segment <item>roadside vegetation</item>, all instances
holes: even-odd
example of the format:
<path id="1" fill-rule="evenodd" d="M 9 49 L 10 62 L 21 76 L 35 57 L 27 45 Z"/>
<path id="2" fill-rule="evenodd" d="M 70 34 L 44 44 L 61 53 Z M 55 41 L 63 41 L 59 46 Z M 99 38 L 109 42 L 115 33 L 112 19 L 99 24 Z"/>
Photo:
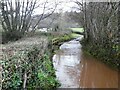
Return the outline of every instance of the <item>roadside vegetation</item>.
<path id="1" fill-rule="evenodd" d="M 10 43 L 2 46 L 2 54 L 3 52 L 0 63 L 2 66 L 3 71 L 2 72 L 3 75 L 2 80 L 2 89 L 8 89 L 25 88 L 32 89 L 36 88 L 40 88 L 43 90 L 47 90 L 55 88 L 59 86 L 59 84 L 57 80 L 56 79 L 55 71 L 53 67 L 51 57 L 50 57 L 52 53 L 50 49 L 52 48 L 48 48 L 49 42 L 47 38 L 43 36 L 44 37 L 39 37 L 34 36 L 36 37 L 31 37 L 22 39 L 15 42 Z"/>
<path id="2" fill-rule="evenodd" d="M 36 88 L 40 88 L 43 90 L 50 90 L 56 88 L 60 86 L 60 84 L 56 78 L 55 71 L 54 67 L 53 69 L 52 58 L 55 52 L 61 44 L 74 38 L 78 37 L 80 35 L 70 32 L 72 31 L 64 32 L 60 31 L 42 32 L 38 32 L 38 31 L 33 34 L 29 33 L 27 35 L 20 39 L 16 41 L 12 42 L 11 41 L 5 44 L 2 44 L 1 51 L 2 54 L 0 58 L 1 58 L 0 64 L 2 65 L 2 89 L 8 89 L 25 88 L 32 89 Z"/>
<path id="3" fill-rule="evenodd" d="M 46 32 L 36 32 L 33 36 L 29 35 L 21 39 L 14 42 L 10 42 L 6 44 L 2 44 L 1 53 L 2 53 L 1 58 L 0 64 L 2 65 L 2 70 L 3 68 L 2 75 L 3 73 L 2 82 L 2 87 L 3 89 L 7 89 L 26 88 L 30 89 L 35 88 L 40 88 L 43 90 L 50 90 L 59 86 L 60 86 L 60 83 L 57 81 L 55 73 L 55 69 L 53 68 L 52 59 L 53 56 L 55 52 L 61 44 L 76 37 L 78 35 L 72 35 L 74 34 L 70 32 L 66 34 L 66 33 L 55 32 L 50 33 Z"/>
<path id="4" fill-rule="evenodd" d="M 72 33 L 72 35 L 71 33 L 72 37 L 76 38 L 79 37 L 83 36 L 84 32 L 84 28 L 70 28 L 70 29 Z"/>
<path id="5" fill-rule="evenodd" d="M 88 53 L 96 57 L 100 60 L 102 61 L 111 67 L 116 68 L 114 69 L 119 69 L 120 65 L 120 49 L 119 38 L 120 40 L 119 33 L 119 26 L 120 26 L 118 21 L 120 17 L 119 18 L 118 12 L 119 14 L 119 7 L 120 3 L 118 2 L 89 2 L 91 3 L 83 2 L 85 3 L 77 1 L 75 3 L 77 4 L 80 11 L 81 12 L 75 12 L 71 13 L 72 18 L 77 22 L 81 24 L 81 25 L 84 29 L 84 38 L 81 42 L 84 50 Z"/>
<path id="6" fill-rule="evenodd" d="M 10 0 L 3 0 L 3 2 L 0 2 L 0 21 L 0 46 L 1 44 L 0 51 L 0 89 L 6 90 L 7 89 L 15 89 L 26 88 L 32 90 L 36 88 L 39 88 L 43 90 L 51 90 L 56 88 L 60 86 L 60 82 L 56 79 L 55 70 L 53 66 L 52 59 L 53 55 L 60 45 L 65 42 L 83 35 L 84 39 L 81 41 L 84 51 L 98 58 L 102 61 L 111 66 L 118 69 L 120 65 L 120 60 L 119 62 L 120 54 L 120 46 L 118 42 L 119 38 L 118 25 L 117 19 L 118 19 L 117 13 L 118 9 L 118 3 L 91 3 L 85 4 L 87 3 L 74 2 L 83 9 L 82 11 L 73 13 L 69 12 L 65 13 L 55 13 L 54 12 L 58 4 L 57 3 L 53 4 L 47 2 L 47 1 L 37 6 L 39 0 L 32 0 L 29 2 L 25 0 L 18 1 L 14 2 L 10 2 Z M 38 6 L 42 7 L 43 13 L 39 15 L 33 15 L 35 10 Z M 70 19 L 69 15 L 71 15 L 75 22 L 79 23 L 83 28 L 79 28 L 78 24 L 74 23 L 75 27 L 70 24 L 74 22 L 73 21 L 68 24 Z M 48 31 L 44 32 L 38 30 L 45 27 L 45 24 Z M 47 21 L 51 20 L 50 24 L 43 21 L 45 19 Z M 56 19 L 55 23 L 51 25 L 54 19 Z M 44 23 L 40 24 L 41 20 Z M 47 18 L 47 17 L 51 16 L 52 18 Z M 52 5 L 52 8 L 48 7 Z M 51 15 L 54 13 L 54 15 L 52 16 Z M 49 26 L 53 26 L 52 28 Z M 70 27 L 73 26 L 74 28 Z"/>
<path id="7" fill-rule="evenodd" d="M 50 14 L 44 14 L 45 12 L 40 15 L 43 15 L 36 20 L 34 18 L 34 17 L 33 13 L 37 6 L 37 9 L 41 4 L 39 5 L 36 3 L 40 1 L 38 0 L 33 0 L 29 2 L 28 0 L 27 1 L 23 0 L 21 2 L 17 1 L 16 2 L 8 1 L 3 0 L 0 4 L 0 15 L 2 29 L 0 25 L 0 34 L 2 34 L 0 52 L 0 89 L 5 89 L 3 90 L 10 89 L 30 89 L 30 90 L 38 88 L 44 90 L 50 90 L 56 88 L 60 85 L 57 79 L 56 80 L 55 70 L 52 63 L 52 49 L 51 51 L 52 46 L 51 42 L 52 36 L 49 35 L 45 33 L 34 33 L 36 32 L 36 28 L 39 22 L 44 19 L 50 16 L 54 11 L 56 7 L 56 3 L 54 4 L 52 8 L 48 6 L 48 5 L 47 1 L 42 4 L 44 7 L 43 11 L 44 10 L 48 11 L 51 8 L 49 13 Z M 37 22 L 32 23 L 33 19 Z"/>
<path id="8" fill-rule="evenodd" d="M 55 50 L 57 50 L 59 46 L 62 45 L 65 42 L 72 40 L 71 40 L 81 36 L 80 34 L 77 34 L 75 32 L 72 31 L 76 31 L 81 33 L 83 33 L 84 31 L 83 28 L 70 28 L 65 30 L 66 32 L 68 31 L 68 33 L 65 33 L 59 36 L 59 35 L 55 35 L 52 40 L 52 44 Z M 66 30 L 67 30 L 67 31 Z"/>
<path id="9" fill-rule="evenodd" d="M 33 13 L 37 4 L 37 0 L 33 0 L 29 2 L 26 2 L 23 0 L 21 4 L 19 1 L 14 2 L 6 1 L 2 0 L 5 2 L 0 2 L 1 6 L 0 13 L 1 17 L 0 30 L 1 37 L 0 58 L 0 67 L 1 71 L 0 82 L 0 89 L 15 89 L 26 88 L 31 90 L 37 88 L 39 88 L 43 90 L 50 90 L 56 88 L 60 86 L 60 84 L 57 79 L 55 74 L 55 70 L 53 66 L 52 59 L 54 53 L 58 48 L 58 46 L 62 44 L 64 42 L 72 39 L 77 35 L 73 35 L 70 30 L 65 30 L 62 25 L 62 22 L 60 23 L 55 24 L 55 27 L 53 24 L 52 30 L 44 31 L 46 32 L 39 31 L 44 24 L 40 26 L 40 22 L 44 19 L 50 16 L 54 11 L 56 7 L 56 2 L 54 7 L 50 8 L 50 13 L 46 14 L 42 13 L 43 14 L 34 16 Z M 43 2 L 44 9 L 42 10 L 49 10 L 49 7 L 45 7 L 48 6 L 47 0 L 44 4 Z M 13 6 L 11 5 L 15 5 L 15 9 L 13 11 Z M 59 21 L 60 20 L 56 21 L 59 22 Z M 9 7 L 10 9 L 7 8 Z M 56 13 L 55 16 L 57 15 Z"/>
<path id="10" fill-rule="evenodd" d="M 54 45 L 58 45 L 59 46 L 64 42 L 68 41 L 74 38 L 71 34 L 67 34 L 69 35 L 66 34 L 65 35 L 59 36 L 52 39 L 52 44 Z"/>
<path id="11" fill-rule="evenodd" d="M 84 31 L 84 29 L 82 28 L 71 28 L 69 29 L 75 32 L 79 32 L 83 33 Z"/>

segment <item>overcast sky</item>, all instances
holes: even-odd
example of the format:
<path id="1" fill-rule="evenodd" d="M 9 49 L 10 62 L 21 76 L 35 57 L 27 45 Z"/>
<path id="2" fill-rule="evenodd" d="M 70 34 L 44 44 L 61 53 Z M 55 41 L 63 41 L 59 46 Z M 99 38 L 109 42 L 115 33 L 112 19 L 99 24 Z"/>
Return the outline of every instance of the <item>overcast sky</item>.
<path id="1" fill-rule="evenodd" d="M 54 9 L 54 3 L 56 2 L 61 4 L 58 5 L 56 11 L 57 12 L 63 11 L 61 12 L 69 11 L 73 11 L 77 10 L 74 8 L 73 10 L 73 7 L 78 7 L 76 6 L 78 5 L 73 2 L 76 1 L 83 2 L 81 1 L 86 2 L 119 2 L 120 0 L 47 0 L 49 3 L 49 4 L 52 3 L 51 7 L 52 6 Z M 38 9 L 36 9 L 35 14 L 43 13 L 42 12 L 42 10 Z M 37 0 L 41 2 L 39 3 L 42 3 L 46 1 L 46 0 Z M 62 3 L 60 3 L 60 2 L 61 2 Z M 47 6 L 47 5 L 46 4 L 46 6 Z M 48 5 L 48 6 L 49 6 L 50 5 Z M 46 11 L 47 13 L 47 10 Z"/>
<path id="2" fill-rule="evenodd" d="M 56 12 L 61 12 L 62 10 L 62 12 L 74 10 L 71 8 L 77 6 L 73 1 L 74 0 L 48 0 L 48 4 L 45 6 L 50 6 L 50 4 L 52 8 L 54 8 L 55 2 L 59 4 L 57 7 Z M 37 14 L 42 13 L 42 9 L 39 8 L 35 10 L 35 14 Z M 42 3 L 46 1 L 47 0 L 40 0 L 39 4 L 40 3 Z M 47 13 L 47 8 L 46 11 Z"/>
<path id="3" fill-rule="evenodd" d="M 59 4 L 56 9 L 56 12 L 63 12 L 68 11 L 72 11 L 76 10 L 72 8 L 74 7 L 78 7 L 76 6 L 78 5 L 73 2 L 76 1 L 76 0 L 38 0 L 37 4 L 43 4 L 41 5 L 40 6 L 40 7 L 36 9 L 35 10 L 34 14 L 39 14 L 43 13 L 44 2 L 48 1 L 46 2 L 48 2 L 46 5 L 46 9 L 44 10 L 46 14 L 47 13 L 49 12 L 48 8 L 49 6 L 49 9 L 52 8 L 54 9 L 56 3 Z M 77 0 L 77 1 L 81 2 L 79 1 L 84 1 L 89 2 L 87 1 L 94 2 L 108 2 L 109 1 L 116 2 L 120 1 L 120 0 Z M 26 0 L 12 0 L 13 2 L 18 1 L 28 1 Z M 34 1 L 36 0 L 31 0 Z M 52 12 L 52 9 L 51 10 Z"/>

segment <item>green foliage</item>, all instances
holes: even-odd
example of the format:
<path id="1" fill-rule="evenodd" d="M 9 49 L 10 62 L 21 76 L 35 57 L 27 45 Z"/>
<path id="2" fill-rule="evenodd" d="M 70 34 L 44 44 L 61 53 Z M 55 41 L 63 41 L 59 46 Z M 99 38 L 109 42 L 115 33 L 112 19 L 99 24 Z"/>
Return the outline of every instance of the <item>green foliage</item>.
<path id="1" fill-rule="evenodd" d="M 10 84 L 10 88 L 17 88 L 19 85 L 20 87 L 20 85 L 22 82 L 18 73 L 14 73 L 11 78 L 12 78 L 10 83 L 8 84 Z"/>
<path id="2" fill-rule="evenodd" d="M 83 44 L 83 49 L 92 55 L 96 57 L 101 59 L 101 60 L 109 65 L 118 69 L 118 68 L 120 65 L 120 59 L 119 61 L 120 55 L 119 35 L 119 31 L 118 19 L 118 13 L 119 3 L 114 2 L 116 3 L 104 2 L 106 3 L 100 2 L 102 3 L 84 3 L 83 6 L 86 9 L 83 9 L 83 12 L 79 12 L 75 14 L 76 19 L 78 19 L 79 22 L 79 24 L 80 22 L 84 29 L 84 39 L 81 43 Z M 80 2 L 79 1 L 75 3 L 78 4 L 78 7 Z M 105 6 L 107 7 L 104 7 Z"/>
<path id="3" fill-rule="evenodd" d="M 73 34 L 68 34 L 66 35 L 60 36 L 52 39 L 52 44 L 55 45 L 60 45 L 64 42 L 70 40 L 74 38 L 72 35 Z"/>
<path id="4" fill-rule="evenodd" d="M 82 36 L 80 34 L 72 33 L 71 36 L 75 38 Z"/>
<path id="5" fill-rule="evenodd" d="M 10 31 L 6 32 L 2 32 L 2 42 L 3 44 L 8 42 L 11 41 L 15 41 L 21 38 L 22 38 L 23 34 L 21 32 L 17 31 Z"/>
<path id="6" fill-rule="evenodd" d="M 69 29 L 76 32 L 80 32 L 83 33 L 84 31 L 84 29 L 82 28 L 71 28 Z"/>
<path id="7" fill-rule="evenodd" d="M 21 75 L 22 74 L 21 69 L 24 68 L 22 64 L 23 63 L 22 59 L 24 59 L 24 55 L 21 53 L 16 53 L 16 55 L 8 57 L 9 56 L 5 56 L 2 61 L 1 64 L 3 68 L 3 74 L 2 72 L 3 76 L 2 74 L 3 78 L 2 87 L 4 89 L 13 88 L 17 88 L 21 86 L 22 82 L 21 80 L 23 79 L 19 77 L 23 77 L 19 75 Z"/>
<path id="8" fill-rule="evenodd" d="M 52 65 L 51 61 L 50 61 L 48 56 L 46 55 L 44 55 L 43 59 L 43 63 L 41 65 L 42 71 L 41 69 L 38 73 L 38 77 L 40 81 L 40 85 L 42 89 L 46 89 L 47 90 L 52 88 L 56 88 L 54 87 L 59 86 L 58 82 L 55 78 L 55 71 L 52 67 Z"/>
<path id="9" fill-rule="evenodd" d="M 24 77 L 25 73 L 27 75 L 26 88 L 32 89 L 38 88 L 42 88 L 42 90 L 47 90 L 49 89 L 58 87 L 59 85 L 58 81 L 56 80 L 55 71 L 53 67 L 52 62 L 49 57 L 48 54 L 41 55 L 40 52 L 42 50 L 35 46 L 33 46 L 33 47 L 26 50 L 17 52 L 13 55 L 7 56 L 9 55 L 4 55 L 4 57 L 2 61 L 0 63 L 2 66 L 3 67 L 3 71 L 2 76 L 3 76 L 2 89 L 10 89 L 23 88 L 23 84 L 25 80 Z"/>
<path id="10" fill-rule="evenodd" d="M 97 44 L 89 42 L 87 41 L 89 40 L 83 39 L 81 42 L 82 46 L 83 44 L 83 49 L 88 53 L 91 55 L 92 55 L 99 59 L 103 62 L 110 66 L 111 67 L 117 69 L 119 69 L 119 65 L 120 65 L 119 61 L 120 55 L 120 51 L 119 47 L 120 47 L 119 45 L 114 45 L 113 43 L 112 47 L 109 47 L 107 44 L 103 46 L 102 44 Z"/>

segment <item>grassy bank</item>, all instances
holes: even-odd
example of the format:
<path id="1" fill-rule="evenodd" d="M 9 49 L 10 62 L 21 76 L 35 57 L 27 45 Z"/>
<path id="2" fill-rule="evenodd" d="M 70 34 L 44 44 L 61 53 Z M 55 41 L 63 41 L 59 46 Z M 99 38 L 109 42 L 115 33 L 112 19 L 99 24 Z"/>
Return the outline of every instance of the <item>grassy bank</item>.
<path id="1" fill-rule="evenodd" d="M 82 28 L 69 28 L 69 29 L 72 33 L 73 36 L 78 37 L 82 35 L 84 35 L 84 29 Z"/>
<path id="2" fill-rule="evenodd" d="M 78 37 L 82 35 L 74 33 L 73 32 L 69 32 L 69 33 L 58 36 L 54 37 L 52 40 L 53 45 L 61 45 L 62 43 L 70 40 Z M 73 31 L 82 32 L 80 33 L 84 32 L 83 28 L 70 28 L 65 30 L 69 31 Z"/>
<path id="3" fill-rule="evenodd" d="M 71 28 L 69 29 L 75 32 L 79 32 L 83 33 L 84 31 L 84 29 L 82 28 Z"/>
<path id="4" fill-rule="evenodd" d="M 66 33 L 59 35 L 60 34 L 56 35 L 53 35 L 52 40 L 52 47 L 55 49 L 53 51 L 58 49 L 61 44 L 63 44 L 63 43 L 71 40 L 81 36 L 82 35 L 71 32 L 71 30 L 77 30 L 79 32 L 83 32 L 84 31 L 83 28 L 69 28 L 71 29 L 67 29 L 65 30 L 69 31 L 66 35 Z"/>
<path id="5" fill-rule="evenodd" d="M 58 45 L 58 46 L 65 42 L 70 40 L 74 38 L 72 35 L 73 34 L 66 34 L 68 35 L 64 35 L 56 37 L 52 39 L 52 44 L 54 45 Z"/>

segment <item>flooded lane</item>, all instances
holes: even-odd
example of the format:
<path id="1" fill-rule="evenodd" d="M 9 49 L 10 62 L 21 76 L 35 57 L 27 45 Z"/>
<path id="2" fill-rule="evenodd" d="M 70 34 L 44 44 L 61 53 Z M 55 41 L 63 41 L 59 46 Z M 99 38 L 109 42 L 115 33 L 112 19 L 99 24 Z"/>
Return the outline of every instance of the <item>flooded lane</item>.
<path id="1" fill-rule="evenodd" d="M 118 72 L 113 70 L 101 62 L 96 60 L 90 56 L 86 55 L 82 55 L 81 59 L 81 63 L 82 67 L 81 65 L 80 81 L 80 87 L 87 88 L 118 88 Z"/>
<path id="2" fill-rule="evenodd" d="M 80 79 L 79 81 L 80 73 L 80 65 L 79 67 L 80 63 L 80 45 L 78 41 L 77 42 L 73 40 L 74 41 L 67 42 L 69 43 L 63 43 L 65 44 L 61 45 L 60 49 L 60 53 L 59 51 L 55 56 L 54 54 L 53 61 L 55 63 L 53 63 L 56 70 L 57 70 L 56 73 L 58 79 L 61 83 L 61 85 L 62 83 L 61 88 L 69 88 L 67 87 L 72 88 L 78 88 L 79 86 Z"/>
<path id="3" fill-rule="evenodd" d="M 117 88 L 118 86 L 118 73 L 115 71 L 111 69 L 104 64 L 99 61 L 96 60 L 90 56 L 83 54 L 81 50 L 81 46 L 79 42 L 80 41 L 73 40 L 68 42 L 67 42 L 61 45 L 60 47 L 60 51 L 56 53 L 53 57 L 53 63 L 54 67 L 56 70 L 56 75 L 61 84 L 61 87 L 59 88 Z"/>

